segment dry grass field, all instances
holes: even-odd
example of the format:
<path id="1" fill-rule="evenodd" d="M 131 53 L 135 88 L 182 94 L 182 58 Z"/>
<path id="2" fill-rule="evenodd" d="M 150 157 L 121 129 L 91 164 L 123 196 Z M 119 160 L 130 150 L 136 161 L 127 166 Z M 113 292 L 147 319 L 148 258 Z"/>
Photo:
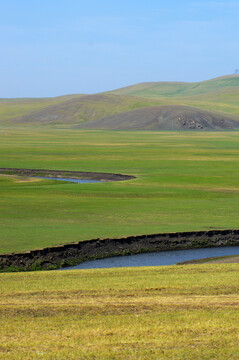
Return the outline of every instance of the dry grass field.
<path id="1" fill-rule="evenodd" d="M 239 289 L 238 264 L 201 265 L 113 269 L 40 272 L 28 273 L 0 274 L 0 312 L 1 320 L 0 335 L 1 339 L 0 350 L 0 359 L 29 360 L 37 359 L 52 360 L 84 359 L 107 360 L 111 359 L 174 360 L 237 360 L 239 356 L 238 310 L 239 300 Z"/>

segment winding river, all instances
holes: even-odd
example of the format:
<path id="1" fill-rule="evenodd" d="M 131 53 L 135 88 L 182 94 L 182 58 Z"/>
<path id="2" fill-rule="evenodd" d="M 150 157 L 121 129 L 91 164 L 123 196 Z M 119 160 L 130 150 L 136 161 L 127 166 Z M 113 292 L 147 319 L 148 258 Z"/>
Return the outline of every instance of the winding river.
<path id="1" fill-rule="evenodd" d="M 183 250 L 175 250 L 141 254 L 126 256 L 121 256 L 102 259 L 98 260 L 88 261 L 82 263 L 76 266 L 64 268 L 64 270 L 71 269 L 92 269 L 103 268 L 126 267 L 153 266 L 168 265 L 174 265 L 181 262 L 212 257 L 232 255 L 239 255 L 239 246 L 231 246 L 233 247 L 203 248 Z"/>

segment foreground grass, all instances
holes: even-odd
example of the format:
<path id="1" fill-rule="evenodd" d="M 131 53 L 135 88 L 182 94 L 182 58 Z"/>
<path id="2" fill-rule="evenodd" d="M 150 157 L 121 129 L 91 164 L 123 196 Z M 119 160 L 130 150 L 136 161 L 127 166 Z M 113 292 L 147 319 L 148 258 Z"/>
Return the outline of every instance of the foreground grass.
<path id="1" fill-rule="evenodd" d="M 0 352 L 0 359 L 28 360 L 33 359 L 113 359 L 175 359 L 179 360 L 212 359 L 223 360 L 239 358 L 238 342 L 238 320 L 239 290 L 238 264 L 218 265 L 203 265 L 93 270 L 0 274 L 0 312 L 1 320 L 0 335 L 1 339 Z"/>
<path id="2" fill-rule="evenodd" d="M 131 174 L 137 176 L 135 180 L 121 182 L 94 184 L 74 184 L 43 180 L 35 180 L 24 178 L 0 176 L 0 226 L 1 230 L 0 253 L 19 251 L 100 237 L 111 237 L 163 232 L 238 228 L 239 208 L 239 170 L 238 166 L 239 144 L 239 132 L 216 133 L 164 132 L 130 132 L 59 130 L 36 128 L 5 128 L 4 134 L 0 133 L 0 152 L 1 156 L 0 167 L 37 168 L 47 169 L 92 171 Z"/>

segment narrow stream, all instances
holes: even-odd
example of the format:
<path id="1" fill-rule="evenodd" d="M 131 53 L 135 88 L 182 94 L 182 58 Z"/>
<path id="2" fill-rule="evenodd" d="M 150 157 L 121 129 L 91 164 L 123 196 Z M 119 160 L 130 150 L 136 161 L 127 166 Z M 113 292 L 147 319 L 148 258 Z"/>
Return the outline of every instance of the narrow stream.
<path id="1" fill-rule="evenodd" d="M 165 265 L 173 265 L 182 262 L 186 261 L 206 258 L 211 257 L 233 255 L 239 255 L 239 246 L 235 246 L 233 247 L 203 248 L 199 249 L 177 250 L 167 251 L 152 253 L 148 253 L 126 256 L 114 257 L 84 262 L 76 266 L 64 268 L 64 270 L 73 269 L 93 269 L 102 268 L 125 267 L 154 266 Z"/>
<path id="2" fill-rule="evenodd" d="M 65 181 L 71 182 L 74 183 L 100 183 L 105 181 L 96 180 L 82 179 L 70 178 L 54 177 L 39 177 L 33 176 L 36 178 L 52 180 Z"/>

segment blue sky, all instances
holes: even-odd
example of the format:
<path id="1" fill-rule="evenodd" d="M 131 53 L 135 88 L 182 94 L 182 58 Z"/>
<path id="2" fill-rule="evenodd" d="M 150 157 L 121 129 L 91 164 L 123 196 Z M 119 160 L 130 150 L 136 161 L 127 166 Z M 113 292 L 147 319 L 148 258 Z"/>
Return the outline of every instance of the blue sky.
<path id="1" fill-rule="evenodd" d="M 73 93 L 94 93 L 113 89 L 141 82 L 152 81 L 199 81 L 232 73 L 239 67 L 239 1 L 198 1 L 122 0 L 118 2 L 107 0 L 90 0 L 86 1 L 76 0 L 36 0 L 0 0 L 0 97 L 36 97 L 55 96 Z"/>

